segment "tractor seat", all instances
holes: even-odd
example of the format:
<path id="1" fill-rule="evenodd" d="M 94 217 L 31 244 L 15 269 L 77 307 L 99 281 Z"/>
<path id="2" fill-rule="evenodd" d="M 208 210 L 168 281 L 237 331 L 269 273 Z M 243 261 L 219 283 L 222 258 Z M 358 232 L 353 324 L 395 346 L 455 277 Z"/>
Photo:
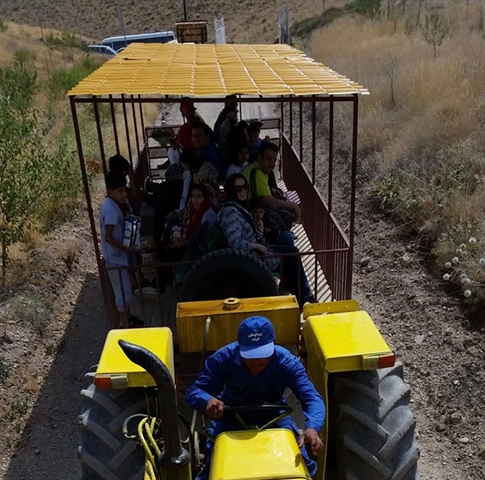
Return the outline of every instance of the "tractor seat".
<path id="1" fill-rule="evenodd" d="M 296 441 L 294 434 L 290 430 L 282 428 L 274 429 L 234 431 L 222 433 L 216 437 L 211 463 L 210 480 L 258 480 L 281 479 L 311 479 L 304 460 Z"/>

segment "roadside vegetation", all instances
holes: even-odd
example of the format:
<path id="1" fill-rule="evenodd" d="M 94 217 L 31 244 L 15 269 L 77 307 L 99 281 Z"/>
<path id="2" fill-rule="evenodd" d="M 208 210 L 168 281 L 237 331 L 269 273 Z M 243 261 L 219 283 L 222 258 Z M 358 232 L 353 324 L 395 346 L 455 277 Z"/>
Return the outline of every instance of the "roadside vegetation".
<path id="1" fill-rule="evenodd" d="M 48 236 L 56 227 L 72 218 L 84 201 L 81 177 L 69 102 L 65 94 L 85 77 L 100 66 L 106 60 L 101 56 L 86 53 L 87 42 L 73 34 L 0 22 L 0 49 L 3 53 L 0 60 L 0 290 L 11 287 L 23 281 L 34 270 L 43 267 L 31 259 L 32 252 L 39 248 Z M 101 169 L 98 140 L 92 107 L 78 107 L 77 111 L 83 142 L 83 150 L 90 180 L 94 180 Z M 99 108 L 107 156 L 114 148 L 113 136 L 107 125 L 112 116 L 109 107 L 101 104 Z M 151 106 L 151 110 L 145 113 L 149 119 L 156 115 L 156 106 Z M 119 131 L 120 143 L 123 144 L 124 133 Z M 115 115 L 123 115 L 116 108 Z M 62 252 L 63 257 L 73 252 Z"/>
<path id="2" fill-rule="evenodd" d="M 402 231 L 415 237 L 425 257 L 449 286 L 449 292 L 459 293 L 474 313 L 485 312 L 485 118 L 485 41 L 484 8 L 482 2 L 453 3 L 429 12 L 416 6 L 408 11 L 402 3 L 398 7 L 376 0 L 360 0 L 353 5 L 355 14 L 337 19 L 313 34 L 311 52 L 315 58 L 369 89 L 371 95 L 362 97 L 360 108 L 360 174 L 372 205 L 391 216 L 402 227 Z"/>

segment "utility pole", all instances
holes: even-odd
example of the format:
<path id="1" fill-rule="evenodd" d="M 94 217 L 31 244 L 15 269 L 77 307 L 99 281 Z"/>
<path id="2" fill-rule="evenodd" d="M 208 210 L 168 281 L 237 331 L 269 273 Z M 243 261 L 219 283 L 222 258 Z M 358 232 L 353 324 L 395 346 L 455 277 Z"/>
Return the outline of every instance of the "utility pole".
<path id="1" fill-rule="evenodd" d="M 187 11 L 186 0 L 182 0 L 183 6 L 184 21 L 187 22 Z"/>
<path id="2" fill-rule="evenodd" d="M 121 2 L 121 0 L 116 0 L 117 2 L 117 7 L 119 20 L 119 24 L 120 32 L 121 36 L 125 37 L 125 46 L 127 46 L 126 38 L 126 34 L 123 16 Z"/>

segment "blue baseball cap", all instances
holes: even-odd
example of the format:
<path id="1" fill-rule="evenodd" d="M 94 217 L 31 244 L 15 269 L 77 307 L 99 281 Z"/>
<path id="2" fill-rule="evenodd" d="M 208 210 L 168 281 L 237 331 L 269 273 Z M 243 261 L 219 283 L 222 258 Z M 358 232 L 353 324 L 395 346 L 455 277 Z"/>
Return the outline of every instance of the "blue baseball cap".
<path id="1" fill-rule="evenodd" d="M 273 355 L 274 349 L 275 332 L 272 324 L 269 319 L 261 316 L 253 316 L 242 321 L 238 330 L 238 340 L 241 357 L 247 359 L 267 358 Z"/>

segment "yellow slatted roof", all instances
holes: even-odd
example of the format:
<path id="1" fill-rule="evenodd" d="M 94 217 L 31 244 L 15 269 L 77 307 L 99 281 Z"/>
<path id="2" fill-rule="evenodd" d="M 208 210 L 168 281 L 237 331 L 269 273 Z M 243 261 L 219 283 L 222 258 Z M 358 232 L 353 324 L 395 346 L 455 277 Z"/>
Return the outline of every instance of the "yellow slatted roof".
<path id="1" fill-rule="evenodd" d="M 151 94 L 174 95 L 186 95 L 203 97 L 235 94 L 272 96 L 289 95 L 328 95 L 363 94 L 368 93 L 366 89 L 310 58 L 300 51 L 286 45 L 239 45 L 225 44 L 221 45 L 169 44 L 146 44 L 134 43 L 83 80 L 67 94 L 71 96 L 80 95 L 95 95 L 100 96 L 112 94 L 145 95 Z"/>

